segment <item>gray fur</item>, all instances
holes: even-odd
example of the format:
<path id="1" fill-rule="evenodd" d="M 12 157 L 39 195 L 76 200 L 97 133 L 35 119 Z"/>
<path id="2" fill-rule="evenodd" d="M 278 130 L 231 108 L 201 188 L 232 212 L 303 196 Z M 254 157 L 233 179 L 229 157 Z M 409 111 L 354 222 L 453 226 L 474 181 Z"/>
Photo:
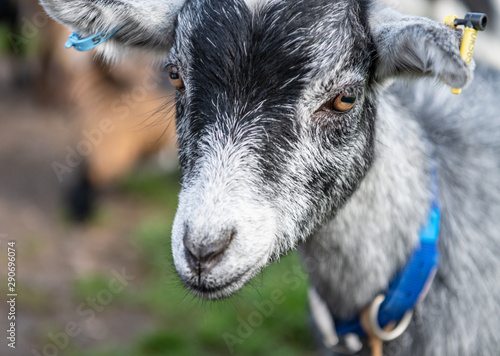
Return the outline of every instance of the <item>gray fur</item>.
<path id="1" fill-rule="evenodd" d="M 457 98 L 436 77 L 455 87 L 463 87 L 472 80 L 472 70 L 458 56 L 459 33 L 429 20 L 406 16 L 367 1 L 285 0 L 188 0 L 178 13 L 166 12 L 163 23 L 155 12 L 155 28 L 168 29 L 176 22 L 175 34 L 167 31 L 164 43 L 153 30 L 149 45 L 161 53 L 170 49 L 171 38 L 175 39 L 167 61 L 178 68 L 185 85 L 177 93 L 177 125 L 183 184 L 172 234 L 173 259 L 184 284 L 199 296 L 212 299 L 225 298 L 238 290 L 265 266 L 297 246 L 316 289 L 337 321 L 357 315 L 377 294 L 385 291 L 392 278 L 404 265 L 418 242 L 419 230 L 426 221 L 431 199 L 430 170 L 436 164 L 443 212 L 440 237 L 441 265 L 427 297 L 419 304 L 409 330 L 402 337 L 385 346 L 385 355 L 494 355 L 500 347 L 500 337 L 496 331 L 500 324 L 500 219 L 500 122 L 497 111 L 500 74 L 479 66 L 473 83 Z M 135 1 L 66 2 L 43 0 L 54 16 L 82 31 L 94 25 L 68 17 L 74 2 L 86 9 L 89 3 L 98 5 L 103 16 L 93 23 L 102 26 L 125 22 L 141 28 L 146 9 L 156 2 L 148 1 L 139 7 Z M 345 114 L 325 110 L 323 104 L 343 92 L 358 96 L 355 106 Z M 209 251 L 230 234 L 229 244 L 204 267 L 192 252 Z M 431 77 L 411 84 L 399 78 Z M 139 11 L 126 12 L 129 5 Z"/>
<path id="2" fill-rule="evenodd" d="M 380 102 L 388 102 L 390 107 L 380 108 L 378 117 L 393 118 L 393 122 L 380 120 L 378 128 L 378 153 L 372 168 L 351 200 L 330 224 L 299 248 L 314 285 L 319 289 L 333 312 L 340 318 L 350 312 L 344 305 L 357 305 L 356 313 L 370 301 L 370 297 L 384 290 L 387 276 L 398 270 L 401 266 L 387 264 L 389 254 L 393 263 L 409 252 L 404 250 L 415 241 L 416 236 L 408 236 L 406 231 L 418 231 L 419 222 L 415 217 L 425 214 L 428 196 L 424 182 L 429 183 L 426 168 L 432 156 L 435 160 L 439 177 L 440 199 L 443 209 L 439 246 L 442 255 L 437 275 L 428 295 L 419 305 L 409 330 L 399 339 L 384 346 L 387 355 L 496 355 L 500 342 L 500 336 L 493 332 L 500 324 L 500 273 L 499 268 L 500 242 L 499 223 L 496 216 L 500 216 L 500 122 L 496 105 L 484 105 L 485 101 L 494 101 L 500 88 L 500 74 L 480 66 L 476 72 L 476 78 L 461 96 L 451 96 L 448 87 L 440 86 L 433 80 L 420 81 L 415 85 L 400 81 L 381 93 Z M 330 271 L 342 270 L 341 275 Z"/>

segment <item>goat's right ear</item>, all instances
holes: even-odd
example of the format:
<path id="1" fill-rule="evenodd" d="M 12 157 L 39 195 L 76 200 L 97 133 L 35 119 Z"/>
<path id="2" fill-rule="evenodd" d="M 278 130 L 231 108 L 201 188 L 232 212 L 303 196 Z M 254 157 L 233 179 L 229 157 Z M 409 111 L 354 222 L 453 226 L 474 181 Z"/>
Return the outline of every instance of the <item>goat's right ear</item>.
<path id="1" fill-rule="evenodd" d="M 454 88 L 462 88 L 468 84 L 472 78 L 474 64 L 468 66 L 462 58 L 459 49 L 462 36 L 460 32 L 426 18 L 410 16 L 405 16 L 392 9 L 378 4 L 371 6 L 369 16 L 370 28 L 375 44 L 377 52 L 377 66 L 376 73 L 377 79 L 382 80 L 399 76 L 433 76 L 441 79 Z"/>
<path id="2" fill-rule="evenodd" d="M 123 49 L 140 49 L 161 54 L 167 54 L 172 45 L 177 15 L 186 0 L 41 0 L 42 5 L 50 16 L 79 33 L 81 37 L 91 36 L 99 32 L 120 29 L 110 40 L 97 47 L 103 54 L 114 56 Z"/>

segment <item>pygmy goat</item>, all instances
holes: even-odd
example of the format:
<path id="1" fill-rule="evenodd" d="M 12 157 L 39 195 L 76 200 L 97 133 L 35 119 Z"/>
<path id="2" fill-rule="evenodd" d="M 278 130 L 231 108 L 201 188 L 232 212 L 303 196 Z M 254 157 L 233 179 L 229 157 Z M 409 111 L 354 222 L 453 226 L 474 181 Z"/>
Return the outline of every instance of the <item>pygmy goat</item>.
<path id="1" fill-rule="evenodd" d="M 397 338 L 384 344 L 385 355 L 494 355 L 500 348 L 500 186 L 500 122 L 497 108 L 500 101 L 500 73 L 478 66 L 474 80 L 460 96 L 454 96 L 443 82 L 460 89 L 472 81 L 472 68 L 463 61 L 459 52 L 460 32 L 425 18 L 406 16 L 369 0 L 107 0 L 41 0 L 50 15 L 74 29 L 84 38 L 102 31 L 118 32 L 99 48 L 109 58 L 126 50 L 143 49 L 157 56 L 168 55 L 170 79 L 177 88 L 176 117 L 180 162 L 183 180 L 172 236 L 174 262 L 184 284 L 197 295 L 208 299 L 220 299 L 235 293 L 264 267 L 297 246 L 313 284 L 313 304 L 323 303 L 326 317 L 340 325 L 355 319 L 380 294 L 384 294 L 423 243 L 421 231 L 440 220 L 438 206 L 442 206 L 438 248 L 441 256 L 437 272 L 425 298 L 419 298 L 408 328 Z M 374 330 L 365 329 L 372 341 L 384 339 Z M 369 351 L 368 340 L 355 328 L 365 346 L 361 353 Z M 318 325 L 324 336 L 329 332 Z"/>

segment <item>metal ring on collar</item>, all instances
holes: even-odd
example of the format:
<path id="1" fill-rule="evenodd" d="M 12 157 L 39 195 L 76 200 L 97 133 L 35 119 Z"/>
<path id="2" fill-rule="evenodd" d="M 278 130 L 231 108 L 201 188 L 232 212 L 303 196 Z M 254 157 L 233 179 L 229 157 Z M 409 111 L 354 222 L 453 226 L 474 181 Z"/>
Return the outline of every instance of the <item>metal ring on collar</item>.
<path id="1" fill-rule="evenodd" d="M 381 305 L 385 299 L 384 295 L 380 294 L 375 298 L 370 307 L 368 320 L 374 335 L 383 341 L 391 341 L 401 336 L 408 327 L 411 321 L 413 314 L 413 310 L 407 311 L 399 323 L 390 331 L 384 331 L 380 326 L 378 322 L 378 317 L 379 309 Z"/>

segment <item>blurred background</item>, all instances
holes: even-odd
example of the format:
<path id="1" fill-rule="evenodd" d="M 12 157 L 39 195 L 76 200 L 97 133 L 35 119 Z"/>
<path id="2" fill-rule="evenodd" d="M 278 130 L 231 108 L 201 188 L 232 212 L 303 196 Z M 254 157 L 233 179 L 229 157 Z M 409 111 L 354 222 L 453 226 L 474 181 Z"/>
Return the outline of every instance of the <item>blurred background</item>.
<path id="1" fill-rule="evenodd" d="M 93 55 L 63 48 L 69 32 L 48 18 L 35 0 L 0 0 L 0 265 L 0 331 L 8 329 L 6 297 L 7 291 L 7 242 L 16 241 L 17 279 L 16 350 L 7 347 L 5 330 L 0 339 L 0 355 L 136 356 L 181 355 L 317 355 L 308 323 L 307 306 L 307 279 L 294 252 L 267 269 L 237 295 L 226 301 L 211 303 L 196 299 L 182 287 L 174 269 L 170 249 L 170 232 L 180 186 L 180 175 L 177 168 L 173 101 L 174 93 L 165 74 L 140 58 L 133 58 L 111 65 L 105 64 Z M 386 0 L 389 4 L 406 13 L 432 16 L 439 20 L 446 14 L 463 15 L 472 1 Z M 494 24 L 478 38 L 478 57 L 497 66 L 500 56 Z M 496 1 L 474 1 L 475 11 L 491 11 L 491 20 L 496 19 Z"/>

